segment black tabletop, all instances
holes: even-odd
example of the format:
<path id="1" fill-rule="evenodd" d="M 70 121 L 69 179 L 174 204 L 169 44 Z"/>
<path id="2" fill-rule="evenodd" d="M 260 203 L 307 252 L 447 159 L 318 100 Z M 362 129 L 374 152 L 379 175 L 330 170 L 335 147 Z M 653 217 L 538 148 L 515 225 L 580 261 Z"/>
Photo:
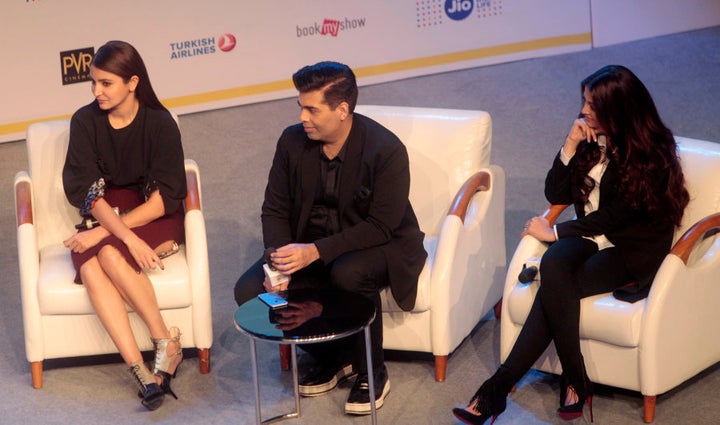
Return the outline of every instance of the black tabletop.
<path id="1" fill-rule="evenodd" d="M 374 302 L 362 295 L 340 290 L 297 289 L 286 291 L 283 295 L 288 299 L 288 306 L 280 309 L 271 309 L 256 297 L 242 304 L 236 311 L 234 321 L 237 329 L 253 338 L 288 343 L 306 343 L 321 342 L 339 338 L 358 332 L 374 320 L 375 312 Z"/>

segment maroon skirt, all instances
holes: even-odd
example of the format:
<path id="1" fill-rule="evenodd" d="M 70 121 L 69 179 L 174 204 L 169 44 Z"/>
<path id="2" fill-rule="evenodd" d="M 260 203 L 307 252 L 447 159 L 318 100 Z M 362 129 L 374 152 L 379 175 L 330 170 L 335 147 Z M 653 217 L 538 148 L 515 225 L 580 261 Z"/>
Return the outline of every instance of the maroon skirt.
<path id="1" fill-rule="evenodd" d="M 184 211 L 181 205 L 177 211 L 159 218 L 145 225 L 130 229 L 151 247 L 155 249 L 167 241 L 174 241 L 179 244 L 184 242 L 185 237 L 184 228 Z M 71 252 L 72 261 L 77 273 L 75 279 L 75 283 L 82 284 L 79 274 L 80 267 L 88 260 L 96 256 L 102 247 L 109 245 L 115 247 L 124 257 L 128 263 L 139 273 L 142 269 L 133 258 L 124 242 L 111 234 L 96 245 L 82 253 Z M 133 190 L 121 188 L 107 188 L 103 197 L 110 206 L 116 207 L 121 211 L 129 211 L 145 202 L 144 195 Z"/>

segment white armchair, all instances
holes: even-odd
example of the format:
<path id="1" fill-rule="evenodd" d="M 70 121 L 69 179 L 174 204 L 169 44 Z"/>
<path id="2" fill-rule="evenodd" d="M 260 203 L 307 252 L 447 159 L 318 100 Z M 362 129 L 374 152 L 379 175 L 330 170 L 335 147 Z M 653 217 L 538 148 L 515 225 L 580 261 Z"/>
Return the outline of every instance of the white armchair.
<path id="1" fill-rule="evenodd" d="M 61 175 L 69 138 L 69 119 L 32 124 L 27 130 L 27 142 L 29 170 L 17 173 L 14 182 L 17 224 L 18 252 L 26 356 L 30 364 L 33 388 L 42 388 L 43 359 L 51 359 L 113 353 L 117 350 L 95 314 L 84 286 L 73 283 L 75 272 L 68 249 L 61 243 L 75 232 L 74 226 L 79 220 L 78 210 L 69 204 L 64 194 Z M 185 166 L 189 192 L 185 200 L 185 219 L 186 243 L 182 245 L 179 253 L 165 259 L 165 270 L 149 272 L 162 314 L 167 324 L 182 328 L 181 344 L 185 347 L 197 347 L 201 373 L 209 373 L 210 349 L 213 340 L 208 260 L 204 218 L 201 206 L 201 189 L 199 169 L 193 160 L 185 160 Z M 135 313 L 130 313 L 131 324 L 141 350 L 145 351 L 153 348 L 149 333 L 143 323 Z"/>
<path id="2" fill-rule="evenodd" d="M 674 246 L 661 265 L 646 299 L 633 303 L 618 301 L 610 292 L 581 300 L 580 334 L 582 350 L 589 377 L 593 382 L 640 392 L 644 397 L 644 419 L 647 424 L 654 420 L 656 396 L 677 386 L 720 360 L 720 309 L 716 306 L 720 295 L 720 236 L 720 144 L 686 138 L 676 137 L 691 202 L 685 210 L 682 227 L 676 231 Z M 537 290 L 538 283 L 520 284 L 517 277 L 527 259 L 534 257 L 540 258 L 546 249 L 546 245 L 527 235 L 521 240 L 509 265 L 504 292 L 504 307 L 501 319 L 501 360 L 506 359 L 525 321 Z M 536 369 L 556 374 L 561 374 L 561 367 L 552 344 L 535 364 Z M 553 222 L 563 209 L 552 206 L 547 217 Z"/>
<path id="3" fill-rule="evenodd" d="M 482 317 L 495 306 L 498 313 L 506 264 L 504 216 L 505 210 L 505 175 L 501 167 L 490 164 L 492 127 L 490 115 L 483 111 L 440 109 L 388 106 L 358 105 L 355 111 L 377 121 L 395 133 L 405 143 L 409 155 L 411 179 L 410 198 L 421 229 L 425 234 L 424 246 L 429 256 L 419 278 L 417 300 L 413 310 L 407 313 L 398 307 L 388 289 L 382 292 L 384 335 L 384 348 L 389 349 L 432 353 L 435 357 L 436 381 L 445 381 L 447 357 L 468 335 Z"/>

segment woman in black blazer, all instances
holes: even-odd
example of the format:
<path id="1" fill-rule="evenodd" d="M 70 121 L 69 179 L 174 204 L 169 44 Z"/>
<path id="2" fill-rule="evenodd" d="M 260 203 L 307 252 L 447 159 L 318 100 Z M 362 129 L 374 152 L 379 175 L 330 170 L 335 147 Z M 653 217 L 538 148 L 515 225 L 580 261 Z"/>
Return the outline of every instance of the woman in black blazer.
<path id="1" fill-rule="evenodd" d="M 661 121 L 651 96 L 641 81 L 628 68 L 613 65 L 602 68 L 583 80 L 581 86 L 583 105 L 579 118 L 574 121 L 569 133 L 546 178 L 545 195 L 550 204 L 574 204 L 577 218 L 551 227 L 544 217 L 534 217 L 526 223 L 524 233 L 551 244 L 542 259 L 540 269 L 542 281 L 527 319 L 509 356 L 493 376 L 482 384 L 466 408 L 453 409 L 454 415 L 466 424 L 483 424 L 490 416 L 494 419 L 505 410 L 507 394 L 515 383 L 528 371 L 550 343 L 554 342 L 563 370 L 559 414 L 564 420 L 581 417 L 584 404 L 588 401 L 592 420 L 592 384 L 587 377 L 580 349 L 579 332 L 580 298 L 611 291 L 619 298 L 633 302 L 646 296 L 655 274 L 670 248 L 675 227 L 679 225 L 689 198 L 672 133 Z"/>

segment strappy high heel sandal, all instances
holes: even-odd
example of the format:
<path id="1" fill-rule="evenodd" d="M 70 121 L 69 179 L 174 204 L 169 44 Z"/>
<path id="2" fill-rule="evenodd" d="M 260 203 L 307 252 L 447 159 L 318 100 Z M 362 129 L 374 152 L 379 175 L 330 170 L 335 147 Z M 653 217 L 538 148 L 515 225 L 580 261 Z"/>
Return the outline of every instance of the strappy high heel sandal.
<path id="1" fill-rule="evenodd" d="M 579 400 L 576 403 L 562 406 L 557 410 L 560 417 L 564 420 L 572 420 L 582 416 L 585 402 L 588 404 L 590 416 L 590 422 L 594 422 L 592 404 L 592 393 L 586 389 L 585 394 L 575 391 Z M 568 389 L 574 391 L 574 389 L 571 384 Z"/>
<path id="2" fill-rule="evenodd" d="M 499 415 L 505 411 L 506 407 L 508 392 L 501 387 L 500 370 L 495 375 L 483 383 L 470 401 L 468 407 L 480 414 L 476 414 L 466 409 L 458 408 L 454 408 L 452 411 L 455 417 L 464 423 L 470 425 L 483 425 L 487 420 L 491 418 L 490 425 L 492 425 Z"/>
<path id="3" fill-rule="evenodd" d="M 142 361 L 139 361 L 134 363 L 130 366 L 129 371 L 139 387 L 138 395 L 142 398 L 142 405 L 146 407 L 149 410 L 155 410 L 161 406 L 164 400 L 165 392 L 157 382 L 154 375 L 147 369 L 145 367 Z"/>
<path id="4" fill-rule="evenodd" d="M 152 340 L 155 347 L 155 358 L 154 362 L 153 373 L 161 378 L 160 387 L 164 394 L 171 394 L 176 400 L 178 397 L 171 389 L 170 384 L 171 380 L 176 376 L 179 366 L 183 360 L 182 346 L 180 344 L 181 331 L 176 327 L 169 328 L 171 338 L 154 339 Z M 168 347 L 170 343 L 177 343 L 177 350 L 168 355 Z"/>
<path id="5" fill-rule="evenodd" d="M 560 417 L 565 420 L 572 420 L 582 416 L 584 405 L 587 402 L 589 408 L 590 418 L 590 422 L 594 421 L 592 406 L 593 388 L 593 384 L 589 379 L 585 371 L 584 364 L 583 362 L 583 378 L 582 387 L 579 392 L 573 385 L 569 383 L 569 379 L 565 375 L 561 375 L 561 395 L 560 406 L 557 411 Z M 573 391 L 577 396 L 578 400 L 576 403 L 565 405 L 567 395 L 569 391 Z"/>

